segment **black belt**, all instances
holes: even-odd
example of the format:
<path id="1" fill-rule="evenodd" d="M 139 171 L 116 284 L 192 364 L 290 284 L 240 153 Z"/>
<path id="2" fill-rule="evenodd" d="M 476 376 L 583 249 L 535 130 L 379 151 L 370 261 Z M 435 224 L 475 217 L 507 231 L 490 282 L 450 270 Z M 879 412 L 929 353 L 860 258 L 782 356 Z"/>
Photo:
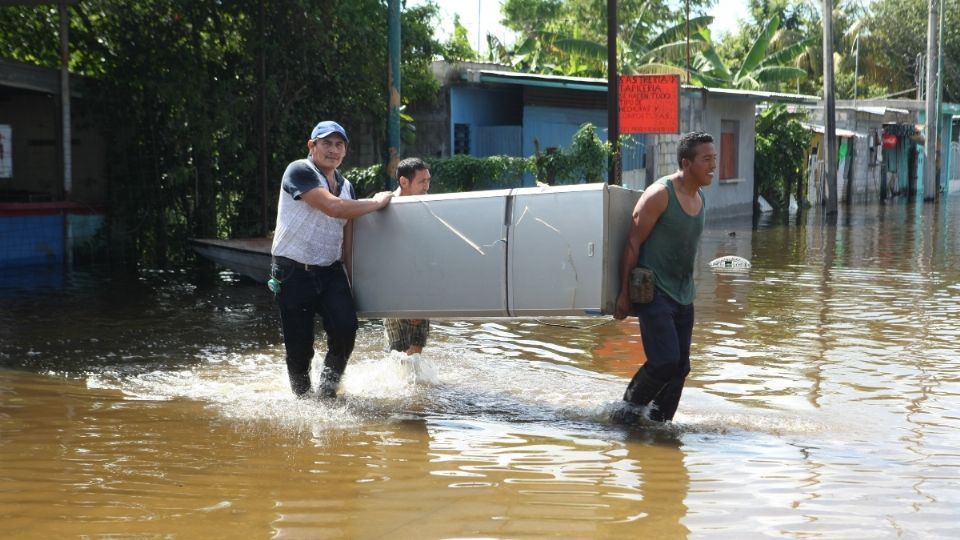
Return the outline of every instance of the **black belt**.
<path id="1" fill-rule="evenodd" d="M 307 271 L 316 271 L 330 269 L 342 263 L 337 261 L 329 265 L 324 266 L 318 265 L 313 265 L 299 262 L 289 258 L 281 256 L 273 256 L 273 261 L 278 264 L 282 264 Z"/>

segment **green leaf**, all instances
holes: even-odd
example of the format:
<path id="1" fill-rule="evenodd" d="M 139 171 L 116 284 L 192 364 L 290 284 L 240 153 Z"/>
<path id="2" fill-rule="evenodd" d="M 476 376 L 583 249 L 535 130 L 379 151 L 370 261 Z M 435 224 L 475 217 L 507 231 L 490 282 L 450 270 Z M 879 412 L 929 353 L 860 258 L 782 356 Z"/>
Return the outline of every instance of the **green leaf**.
<path id="1" fill-rule="evenodd" d="M 661 61 L 685 63 L 687 48 L 687 44 L 683 41 L 674 42 L 663 44 L 637 57 L 635 61 L 640 64 L 655 60 Z M 691 54 L 695 54 L 706 49 L 710 45 L 702 41 L 691 41 L 689 47 Z"/>
<path id="2" fill-rule="evenodd" d="M 759 66 L 766 54 L 766 50 L 773 36 L 777 30 L 780 22 L 779 17 L 775 15 L 770 20 L 765 28 L 757 38 L 751 48 L 734 78 L 735 81 L 742 79 L 746 79 L 748 74 Z"/>
<path id="3" fill-rule="evenodd" d="M 526 38 L 521 42 L 519 46 L 514 49 L 515 55 L 528 55 L 534 52 L 539 46 L 539 42 L 536 38 L 531 36 Z"/>
<path id="4" fill-rule="evenodd" d="M 561 38 L 553 43 L 559 50 L 569 54 L 576 54 L 599 60 L 606 60 L 607 56 L 607 49 L 606 45 L 602 45 L 588 40 L 578 39 Z"/>
<path id="5" fill-rule="evenodd" d="M 652 62 L 636 66 L 634 73 L 637 74 L 676 74 L 685 77 L 687 72 L 683 67 L 667 64 L 655 62 Z"/>
<path id="6" fill-rule="evenodd" d="M 681 40 L 686 40 L 687 26 L 686 20 L 681 22 L 665 30 L 648 43 L 648 47 L 654 48 L 669 42 Z M 689 19 L 690 38 L 692 42 L 699 33 L 700 29 L 708 27 L 713 21 L 715 17 L 709 16 L 700 16 Z"/>
<path id="7" fill-rule="evenodd" d="M 753 73 L 750 73 L 745 77 L 741 79 L 734 79 L 734 87 L 739 89 L 750 90 L 760 90 L 761 86 L 759 82 L 753 77 Z"/>
<path id="8" fill-rule="evenodd" d="M 807 72 L 803 69 L 792 66 L 767 66 L 754 71 L 751 75 L 757 81 L 763 83 L 773 83 L 791 81 L 807 78 Z"/>
<path id="9" fill-rule="evenodd" d="M 711 43 L 700 53 L 703 59 L 708 63 L 711 68 L 708 73 L 726 82 L 723 86 L 728 86 L 732 84 L 733 78 L 729 71 L 720 58 L 717 52 Z"/>
<path id="10" fill-rule="evenodd" d="M 790 64 L 811 47 L 815 42 L 815 38 L 808 38 L 777 51 L 767 57 L 762 61 L 761 66 L 765 67 L 769 66 Z"/>

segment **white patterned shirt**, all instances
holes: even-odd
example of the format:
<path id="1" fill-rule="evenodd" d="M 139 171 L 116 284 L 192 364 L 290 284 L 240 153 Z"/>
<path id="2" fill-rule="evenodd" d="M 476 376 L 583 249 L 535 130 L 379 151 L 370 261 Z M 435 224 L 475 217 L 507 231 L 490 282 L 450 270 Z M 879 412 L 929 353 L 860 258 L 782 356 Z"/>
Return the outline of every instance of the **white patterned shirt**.
<path id="1" fill-rule="evenodd" d="M 318 209 L 311 206 L 301 198 L 303 194 L 318 187 L 332 192 L 327 178 L 308 157 L 290 163 L 283 175 L 278 206 L 277 223 L 271 251 L 274 256 L 281 256 L 305 264 L 327 266 L 341 260 L 344 229 L 347 220 L 330 216 Z M 355 199 L 354 187 L 336 170 L 336 181 L 341 184 L 339 198 L 347 200 Z"/>

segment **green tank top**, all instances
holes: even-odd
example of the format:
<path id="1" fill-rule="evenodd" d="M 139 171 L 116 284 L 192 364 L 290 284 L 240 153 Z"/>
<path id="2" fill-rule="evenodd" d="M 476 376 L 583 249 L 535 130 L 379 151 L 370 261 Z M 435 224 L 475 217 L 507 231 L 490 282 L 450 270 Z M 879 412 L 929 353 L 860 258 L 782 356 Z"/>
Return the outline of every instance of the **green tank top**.
<path id="1" fill-rule="evenodd" d="M 693 276 L 693 269 L 705 220 L 706 201 L 702 189 L 698 190 L 703 204 L 698 214 L 691 216 L 684 211 L 676 195 L 672 179 L 664 177 L 656 182 L 666 187 L 669 198 L 667 207 L 654 226 L 649 236 L 641 246 L 638 265 L 652 270 L 655 274 L 657 287 L 680 304 L 687 305 L 694 303 L 696 292 Z"/>

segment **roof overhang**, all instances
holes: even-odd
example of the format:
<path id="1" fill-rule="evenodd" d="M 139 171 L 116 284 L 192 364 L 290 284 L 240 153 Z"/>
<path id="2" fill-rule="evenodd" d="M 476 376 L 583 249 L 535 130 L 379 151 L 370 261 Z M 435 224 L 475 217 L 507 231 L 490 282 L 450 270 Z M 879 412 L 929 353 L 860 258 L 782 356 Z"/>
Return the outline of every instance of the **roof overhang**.
<path id="1" fill-rule="evenodd" d="M 861 137 L 866 137 L 866 134 L 839 128 L 835 128 L 836 136 L 848 138 Z M 823 125 L 806 123 L 801 123 L 805 128 L 816 133 L 823 134 L 825 133 L 825 128 Z"/>
<path id="2" fill-rule="evenodd" d="M 504 84 L 549 88 L 587 91 L 606 92 L 608 88 L 607 80 L 598 78 L 573 77 L 490 70 L 477 70 L 475 77 L 467 77 L 467 80 L 481 83 Z M 820 97 L 807 95 L 719 88 L 702 87 L 691 85 L 681 85 L 684 92 L 704 92 L 708 95 L 730 99 L 737 99 L 753 101 L 767 101 L 814 104 L 819 102 Z"/>
<path id="3" fill-rule="evenodd" d="M 607 81 L 603 79 L 576 77 L 569 77 L 523 73 L 500 71 L 480 70 L 478 76 L 478 82 L 483 83 L 508 84 L 547 88 L 607 92 Z"/>
<path id="4" fill-rule="evenodd" d="M 941 103 L 941 114 L 946 115 L 946 114 L 955 115 L 960 115 L 960 104 L 956 103 Z"/>
<path id="5" fill-rule="evenodd" d="M 60 91 L 60 70 L 6 59 L 0 57 L 0 87 L 7 87 L 58 95 Z M 70 78 L 71 96 L 78 97 L 83 93 L 74 86 L 83 78 L 72 74 Z"/>
<path id="6" fill-rule="evenodd" d="M 0 0 L 0 7 L 9 6 L 16 6 L 20 5 L 25 6 L 54 5 L 62 4 L 71 5 L 77 4 L 80 0 Z"/>
<path id="7" fill-rule="evenodd" d="M 853 107 L 853 110 L 864 113 L 877 116 L 884 116 L 888 113 L 905 114 L 903 115 L 909 114 L 909 110 L 888 107 L 857 106 L 859 107 Z"/>
<path id="8" fill-rule="evenodd" d="M 722 96 L 735 99 L 747 99 L 757 101 L 769 101 L 787 103 L 814 104 L 819 102 L 820 98 L 816 96 L 797 94 L 774 92 L 719 88 L 703 87 L 709 95 Z"/>

